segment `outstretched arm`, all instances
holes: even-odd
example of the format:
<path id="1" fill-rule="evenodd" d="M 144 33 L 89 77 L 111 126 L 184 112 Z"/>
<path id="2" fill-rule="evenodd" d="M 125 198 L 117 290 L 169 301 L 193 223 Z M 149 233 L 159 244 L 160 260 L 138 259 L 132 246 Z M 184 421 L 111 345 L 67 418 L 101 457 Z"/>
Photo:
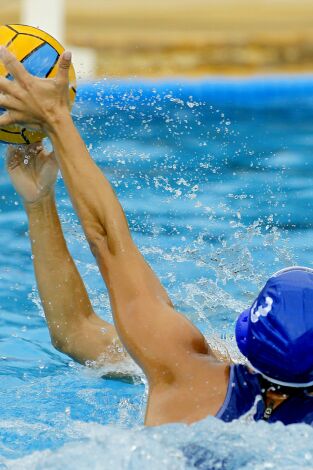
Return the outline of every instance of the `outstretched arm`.
<path id="1" fill-rule="evenodd" d="M 156 276 L 140 254 L 130 235 L 125 215 L 108 181 L 92 160 L 80 136 L 73 123 L 68 110 L 68 71 L 71 59 L 64 54 L 60 61 L 58 74 L 54 80 L 41 80 L 30 76 L 16 59 L 6 51 L 2 51 L 2 58 L 6 67 L 15 78 L 14 82 L 0 81 L 0 90 L 6 94 L 0 98 L 0 105 L 8 109 L 7 114 L 0 118 L 0 125 L 25 122 L 41 126 L 49 136 L 53 144 L 61 171 L 84 230 L 109 291 L 115 324 L 123 342 L 129 352 L 145 371 L 151 383 L 163 381 L 171 381 L 178 375 L 184 374 L 184 365 L 194 353 L 206 354 L 210 351 L 201 333 L 182 315 L 175 311 L 164 289 Z"/>
<path id="2" fill-rule="evenodd" d="M 53 188 L 58 169 L 53 154 L 47 154 L 39 144 L 31 146 L 10 147 L 8 151 L 7 167 L 12 181 L 18 192 L 22 195 L 29 222 L 29 234 L 31 242 L 35 272 L 39 293 L 49 329 L 52 342 L 56 348 L 79 362 L 96 361 L 101 355 L 106 356 L 107 362 L 116 362 L 125 358 L 114 327 L 101 319 L 94 313 L 84 285 L 79 273 L 66 245 L 56 207 Z"/>
<path id="3" fill-rule="evenodd" d="M 171 375 L 176 368 L 180 373 L 183 369 L 174 365 L 181 362 L 181 357 L 193 351 L 207 352 L 207 346 L 201 333 L 182 315 L 176 312 L 165 290 L 155 274 L 145 261 L 131 237 L 124 212 L 109 182 L 93 161 L 88 152 L 68 113 L 64 113 L 53 123 L 48 131 L 53 144 L 62 174 L 92 250 L 109 291 L 115 324 L 122 341 L 129 352 L 144 370 L 151 380 L 158 381 L 165 378 L 164 371 L 171 369 Z"/>

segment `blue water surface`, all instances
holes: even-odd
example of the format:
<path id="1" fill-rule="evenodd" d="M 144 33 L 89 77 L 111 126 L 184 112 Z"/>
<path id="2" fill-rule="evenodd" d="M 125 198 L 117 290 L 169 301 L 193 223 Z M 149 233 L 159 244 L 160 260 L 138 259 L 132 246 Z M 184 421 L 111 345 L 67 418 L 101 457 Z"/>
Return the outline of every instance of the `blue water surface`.
<path id="1" fill-rule="evenodd" d="M 238 357 L 233 338 L 234 321 L 240 311 L 251 304 L 258 290 L 273 271 L 294 263 L 312 266 L 312 208 L 313 80 L 306 78 L 294 83 L 257 81 L 211 84 L 206 82 L 158 83 L 101 83 L 82 86 L 74 112 L 76 122 L 94 159 L 110 180 L 125 209 L 135 241 L 168 290 L 176 306 L 196 324 L 221 352 Z M 119 382 L 102 377 L 101 371 L 78 365 L 52 347 L 36 289 L 27 230 L 27 222 L 21 201 L 10 184 L 2 157 L 0 161 L 0 374 L 0 468 L 42 469 L 75 468 L 191 468 L 214 469 L 313 468 L 313 430 L 308 426 L 285 426 L 238 422 L 227 425 L 211 417 L 192 426 L 173 425 L 152 429 L 142 429 L 146 393 L 144 379 L 138 379 L 133 383 Z M 112 321 L 107 294 L 60 177 L 56 192 L 61 219 L 69 247 L 85 281 L 95 309 L 103 318 Z"/>

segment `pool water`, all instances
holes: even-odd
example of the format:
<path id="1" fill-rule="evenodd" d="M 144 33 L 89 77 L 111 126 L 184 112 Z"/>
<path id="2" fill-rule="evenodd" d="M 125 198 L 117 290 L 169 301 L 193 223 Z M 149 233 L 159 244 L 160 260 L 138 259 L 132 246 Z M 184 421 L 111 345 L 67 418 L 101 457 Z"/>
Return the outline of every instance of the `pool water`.
<path id="1" fill-rule="evenodd" d="M 251 304 L 258 290 L 272 272 L 290 264 L 313 264 L 312 242 L 313 198 L 312 174 L 313 108 L 311 99 L 278 101 L 272 97 L 263 103 L 244 99 L 231 106 L 226 99 L 191 96 L 192 85 L 173 85 L 169 91 L 162 85 L 131 88 L 103 82 L 80 89 L 80 99 L 74 111 L 75 119 L 93 157 L 112 183 L 125 209 L 135 241 L 168 290 L 175 305 L 195 323 L 222 353 L 228 350 L 235 359 L 239 356 L 233 338 L 234 321 L 241 310 Z M 146 392 L 145 378 L 137 375 L 133 384 L 103 378 L 103 371 L 76 364 L 51 346 L 35 283 L 27 231 L 27 223 L 21 202 L 8 181 L 3 157 L 0 161 L 0 374 L 0 468 L 43 469 L 125 468 L 174 469 L 193 468 L 224 469 L 313 468 L 313 430 L 306 424 L 286 427 L 279 424 L 251 423 L 248 418 L 227 425 L 211 417 L 191 426 L 178 424 L 149 429 L 142 428 Z M 57 199 L 64 230 L 70 249 L 85 281 L 95 309 L 104 319 L 111 320 L 107 293 L 89 250 L 61 179 L 57 183 Z"/>

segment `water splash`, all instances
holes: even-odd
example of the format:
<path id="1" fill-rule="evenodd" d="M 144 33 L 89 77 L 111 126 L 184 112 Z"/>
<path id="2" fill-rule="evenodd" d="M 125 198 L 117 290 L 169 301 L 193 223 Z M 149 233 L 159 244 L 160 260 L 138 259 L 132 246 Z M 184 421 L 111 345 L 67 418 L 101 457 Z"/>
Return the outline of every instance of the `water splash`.
<path id="1" fill-rule="evenodd" d="M 284 426 L 280 424 L 254 423 L 236 422 L 227 424 L 210 417 L 191 426 L 183 425 L 168 425 L 157 428 L 135 428 L 131 430 L 124 430 L 114 426 L 103 426 L 78 422 L 70 422 L 72 436 L 80 435 L 81 439 L 72 441 L 56 451 L 46 450 L 12 461 L 0 457 L 1 468 L 19 470 L 37 470 L 50 469 L 57 470 L 65 468 L 72 470 L 79 468 L 83 470 L 90 468 L 102 469 L 104 465 L 109 468 L 128 469 L 148 468 L 154 470 L 210 469 L 215 470 L 262 470 L 280 468 L 291 470 L 298 468 L 305 470 L 312 470 L 313 446 L 312 442 L 313 432 L 309 426 L 303 425 Z"/>
<path id="2" fill-rule="evenodd" d="M 178 309 L 188 316 L 204 333 L 217 355 L 236 361 L 241 360 L 233 335 L 235 317 L 252 302 L 270 273 L 288 264 L 309 262 L 311 240 L 312 200 L 310 135 L 313 119 L 311 111 L 273 108 L 268 114 L 261 109 L 244 109 L 237 107 L 219 109 L 208 103 L 188 95 L 184 97 L 177 90 L 165 92 L 155 89 L 148 95 L 141 90 L 119 90 L 116 84 L 114 91 L 120 92 L 118 101 L 111 89 L 105 87 L 76 111 L 76 119 L 92 155 L 111 181 L 125 209 L 135 241 L 164 284 Z M 75 365 L 51 347 L 32 273 L 26 222 L 22 209 L 3 171 L 0 178 L 0 224 L 1 236 L 0 257 L 0 297 L 1 315 L 0 348 L 3 386 L 0 424 L 1 446 L 0 468 L 103 468 L 103 464 L 117 468 L 178 469 L 182 468 L 227 469 L 312 468 L 312 430 L 307 426 L 285 427 L 278 425 L 235 423 L 225 425 L 211 417 L 193 426 L 176 425 L 150 429 L 137 428 L 142 421 L 147 387 L 141 372 L 131 362 L 118 369 L 107 365 L 105 356 L 103 366 L 88 363 L 89 367 Z M 62 182 L 59 178 L 57 187 L 58 205 L 67 242 L 85 282 L 95 310 L 106 320 L 112 321 L 108 296 Z M 113 373 L 132 373 L 134 383 L 116 382 L 102 376 Z"/>

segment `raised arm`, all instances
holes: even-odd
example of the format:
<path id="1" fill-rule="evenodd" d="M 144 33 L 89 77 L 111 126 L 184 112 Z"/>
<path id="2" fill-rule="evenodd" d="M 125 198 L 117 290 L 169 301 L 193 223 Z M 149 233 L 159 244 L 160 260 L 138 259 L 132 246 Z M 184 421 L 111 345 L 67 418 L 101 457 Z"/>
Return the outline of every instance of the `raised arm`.
<path id="1" fill-rule="evenodd" d="M 49 329 L 52 342 L 55 347 L 79 362 L 95 361 L 106 355 L 108 362 L 115 362 L 125 359 L 114 327 L 101 319 L 94 313 L 83 282 L 66 245 L 56 207 L 54 195 L 54 185 L 58 169 L 54 156 L 45 152 L 40 144 L 30 146 L 10 147 L 8 151 L 7 168 L 13 184 L 22 197 L 29 222 L 29 234 L 31 242 L 34 266 L 38 289 Z"/>
<path id="2" fill-rule="evenodd" d="M 41 80 L 30 76 L 16 59 L 6 51 L 2 51 L 2 58 L 6 67 L 15 78 L 14 82 L 0 81 L 0 90 L 6 94 L 0 98 L 0 105 L 8 109 L 7 114 L 0 118 L 0 125 L 25 122 L 41 126 L 51 139 L 64 180 L 104 279 L 109 291 L 115 324 L 121 339 L 128 351 L 145 371 L 151 384 L 163 381 L 169 382 L 178 376 L 184 374 L 184 368 L 193 353 L 207 354 L 209 349 L 201 333 L 182 315 L 175 311 L 164 289 L 156 276 L 140 254 L 131 237 L 124 213 L 108 181 L 92 160 L 68 112 L 68 71 L 71 59 L 64 53 L 59 65 L 59 72 L 55 80 Z"/>
<path id="3" fill-rule="evenodd" d="M 199 351 L 206 352 L 207 347 L 201 333 L 183 316 L 176 312 L 165 290 L 138 250 L 131 237 L 124 212 L 109 182 L 92 160 L 68 113 L 65 113 L 53 123 L 48 131 L 57 155 L 62 174 L 95 258 L 108 288 L 116 327 L 123 343 L 151 380 L 163 378 L 165 369 L 173 371 L 179 357 L 194 348 Z"/>

